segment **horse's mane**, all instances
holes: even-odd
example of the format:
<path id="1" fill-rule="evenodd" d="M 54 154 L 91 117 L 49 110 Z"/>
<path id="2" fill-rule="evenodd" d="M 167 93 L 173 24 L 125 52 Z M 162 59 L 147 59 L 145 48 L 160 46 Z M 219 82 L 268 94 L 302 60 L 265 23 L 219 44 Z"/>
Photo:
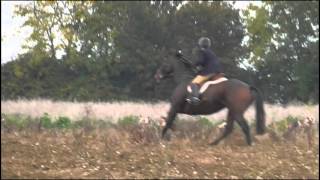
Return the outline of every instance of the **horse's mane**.
<path id="1" fill-rule="evenodd" d="M 170 63 L 170 64 L 173 68 L 174 72 L 174 79 L 178 85 L 179 84 L 184 82 L 188 82 L 192 80 L 196 75 L 191 69 L 183 65 L 183 63 L 176 59 L 173 59 Z"/>

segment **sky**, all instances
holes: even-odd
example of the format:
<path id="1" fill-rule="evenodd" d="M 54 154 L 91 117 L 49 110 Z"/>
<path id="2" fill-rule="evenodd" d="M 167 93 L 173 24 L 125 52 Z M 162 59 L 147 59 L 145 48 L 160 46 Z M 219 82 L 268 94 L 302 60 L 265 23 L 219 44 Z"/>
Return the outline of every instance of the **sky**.
<path id="1" fill-rule="evenodd" d="M 13 17 L 14 13 L 14 5 L 19 4 L 23 4 L 30 3 L 30 1 L 1 1 L 1 64 L 9 61 L 14 59 L 18 54 L 23 52 L 21 47 L 26 38 L 29 36 L 32 31 L 32 29 L 27 27 L 21 28 L 21 25 L 24 23 L 25 19 L 21 17 Z"/>
<path id="2" fill-rule="evenodd" d="M 26 19 L 21 17 L 14 16 L 14 6 L 17 5 L 22 4 L 33 3 L 30 1 L 1 1 L 1 64 L 5 63 L 12 60 L 16 58 L 18 54 L 24 53 L 22 46 L 26 39 L 31 33 L 33 29 L 26 27 L 21 27 Z M 259 1 L 236 1 L 235 8 L 243 9 L 250 3 L 259 4 Z"/>

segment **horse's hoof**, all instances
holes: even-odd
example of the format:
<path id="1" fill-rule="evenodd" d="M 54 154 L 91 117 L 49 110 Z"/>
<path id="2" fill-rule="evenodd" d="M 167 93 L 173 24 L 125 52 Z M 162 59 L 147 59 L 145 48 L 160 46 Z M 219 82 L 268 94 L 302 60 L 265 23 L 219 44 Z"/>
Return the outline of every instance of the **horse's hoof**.
<path id="1" fill-rule="evenodd" d="M 218 142 L 213 142 L 208 145 L 214 146 L 218 145 Z"/>
<path id="2" fill-rule="evenodd" d="M 162 136 L 162 140 L 169 141 L 170 141 L 171 137 L 170 139 L 170 135 L 167 134 Z"/>

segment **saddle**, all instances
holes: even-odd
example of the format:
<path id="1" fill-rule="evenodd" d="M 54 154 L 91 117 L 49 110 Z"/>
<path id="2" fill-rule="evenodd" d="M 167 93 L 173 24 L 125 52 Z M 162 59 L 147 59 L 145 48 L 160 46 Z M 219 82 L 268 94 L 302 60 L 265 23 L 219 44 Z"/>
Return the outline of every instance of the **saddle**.
<path id="1" fill-rule="evenodd" d="M 209 80 L 208 80 L 201 84 L 201 86 L 207 82 L 210 81 L 214 81 L 220 78 L 225 77 L 225 74 L 223 73 L 218 73 L 213 75 L 212 75 Z"/>
<path id="2" fill-rule="evenodd" d="M 225 74 L 223 73 L 220 73 L 212 75 L 212 77 L 208 78 L 210 79 L 206 81 L 201 84 L 200 83 L 200 88 L 199 93 L 201 94 L 206 91 L 209 86 L 213 84 L 217 84 L 222 82 L 228 80 L 225 76 Z M 187 88 L 187 89 L 190 94 L 192 91 L 189 85 Z"/>

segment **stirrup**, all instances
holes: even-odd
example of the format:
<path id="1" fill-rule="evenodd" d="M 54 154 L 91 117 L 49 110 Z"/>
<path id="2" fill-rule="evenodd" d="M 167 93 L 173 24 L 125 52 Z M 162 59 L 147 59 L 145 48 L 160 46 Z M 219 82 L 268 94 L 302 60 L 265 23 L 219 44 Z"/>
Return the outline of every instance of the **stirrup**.
<path id="1" fill-rule="evenodd" d="M 190 97 L 186 99 L 187 102 L 193 105 L 198 105 L 200 103 L 200 99 L 197 97 Z"/>

